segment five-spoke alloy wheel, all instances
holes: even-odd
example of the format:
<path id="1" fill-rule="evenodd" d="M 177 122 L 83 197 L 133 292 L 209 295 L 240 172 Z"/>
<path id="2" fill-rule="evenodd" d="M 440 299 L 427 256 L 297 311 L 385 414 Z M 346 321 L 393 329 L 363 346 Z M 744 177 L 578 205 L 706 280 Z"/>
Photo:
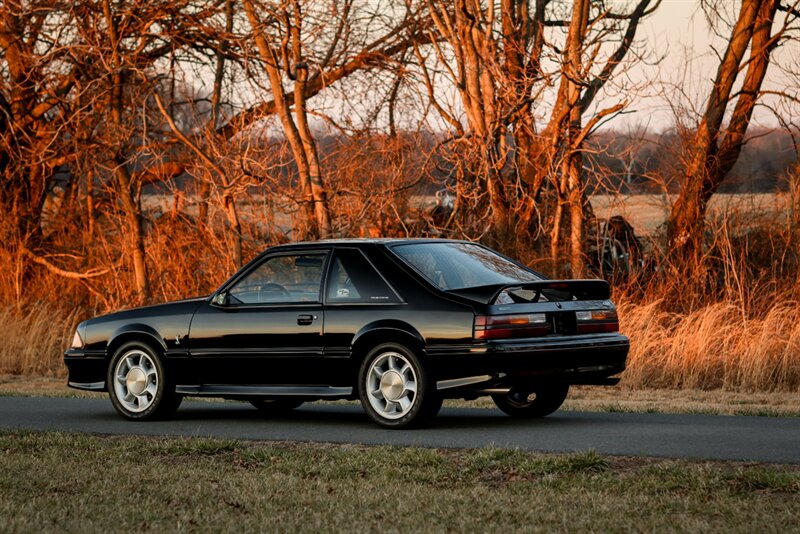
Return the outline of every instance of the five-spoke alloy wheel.
<path id="1" fill-rule="evenodd" d="M 359 375 L 359 392 L 362 405 L 370 418 L 382 426 L 389 428 L 403 428 L 423 424 L 436 414 L 441 406 L 442 400 L 437 394 L 434 384 L 430 381 L 425 369 L 414 354 L 402 345 L 391 343 L 387 343 L 374 348 L 364 360 Z"/>
<path id="2" fill-rule="evenodd" d="M 110 364 L 107 381 L 110 398 L 116 410 L 124 417 L 134 420 L 145 420 L 172 414 L 178 407 L 182 398 L 174 393 L 174 385 L 170 390 L 163 365 L 154 351 L 146 345 L 137 343 L 127 343 L 117 350 Z"/>

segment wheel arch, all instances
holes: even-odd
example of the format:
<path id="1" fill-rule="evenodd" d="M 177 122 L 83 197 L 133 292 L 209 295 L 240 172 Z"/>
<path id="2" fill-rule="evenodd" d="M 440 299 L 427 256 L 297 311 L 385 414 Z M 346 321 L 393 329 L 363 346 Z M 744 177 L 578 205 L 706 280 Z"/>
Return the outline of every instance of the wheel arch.
<path id="1" fill-rule="evenodd" d="M 130 342 L 138 342 L 143 343 L 155 350 L 159 352 L 159 356 L 164 354 L 167 349 L 166 345 L 161 337 L 155 329 L 150 326 L 143 324 L 131 324 L 126 325 L 115 331 L 108 341 L 106 351 L 108 359 L 111 359 L 116 351 L 124 344 Z"/>
<path id="2" fill-rule="evenodd" d="M 351 350 L 353 365 L 357 374 L 362 361 L 372 348 L 384 343 L 398 343 L 415 352 L 418 356 L 422 356 L 425 342 L 421 334 L 411 325 L 402 321 L 392 320 L 383 320 L 365 325 L 354 337 Z"/>

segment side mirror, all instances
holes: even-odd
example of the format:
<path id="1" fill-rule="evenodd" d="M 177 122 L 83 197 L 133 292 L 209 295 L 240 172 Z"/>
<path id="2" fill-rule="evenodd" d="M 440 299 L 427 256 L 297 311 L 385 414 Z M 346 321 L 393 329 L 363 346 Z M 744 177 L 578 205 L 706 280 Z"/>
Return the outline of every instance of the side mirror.
<path id="1" fill-rule="evenodd" d="M 230 298 L 229 297 L 229 293 L 226 291 L 221 291 L 212 298 L 212 304 L 220 306 L 225 306 L 229 305 Z"/>

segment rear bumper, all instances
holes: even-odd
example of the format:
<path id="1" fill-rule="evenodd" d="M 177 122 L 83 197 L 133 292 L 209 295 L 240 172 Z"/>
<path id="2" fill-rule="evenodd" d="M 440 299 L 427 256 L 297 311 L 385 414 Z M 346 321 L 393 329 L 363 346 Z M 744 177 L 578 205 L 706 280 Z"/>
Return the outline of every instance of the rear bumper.
<path id="1" fill-rule="evenodd" d="M 617 333 L 574 336 L 555 336 L 546 338 L 491 342 L 482 344 L 438 346 L 428 347 L 425 352 L 434 369 L 438 380 L 484 375 L 503 378 L 503 382 L 511 384 L 545 378 L 562 380 L 572 384 L 610 384 L 608 377 L 624 371 L 630 345 L 627 337 Z"/>
<path id="2" fill-rule="evenodd" d="M 105 352 L 91 352 L 80 349 L 69 349 L 64 354 L 64 362 L 68 369 L 68 385 L 72 388 L 91 391 L 102 391 L 106 389 L 105 381 L 107 368 Z"/>

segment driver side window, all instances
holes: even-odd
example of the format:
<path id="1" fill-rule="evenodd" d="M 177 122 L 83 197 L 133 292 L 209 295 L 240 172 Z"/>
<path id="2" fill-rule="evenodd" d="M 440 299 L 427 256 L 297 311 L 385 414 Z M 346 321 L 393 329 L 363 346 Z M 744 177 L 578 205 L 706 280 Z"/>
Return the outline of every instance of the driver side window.
<path id="1" fill-rule="evenodd" d="M 325 254 L 303 254 L 301 255 L 282 255 L 269 258 L 236 283 L 229 291 L 231 304 L 307 303 L 320 301 L 320 292 Z"/>

